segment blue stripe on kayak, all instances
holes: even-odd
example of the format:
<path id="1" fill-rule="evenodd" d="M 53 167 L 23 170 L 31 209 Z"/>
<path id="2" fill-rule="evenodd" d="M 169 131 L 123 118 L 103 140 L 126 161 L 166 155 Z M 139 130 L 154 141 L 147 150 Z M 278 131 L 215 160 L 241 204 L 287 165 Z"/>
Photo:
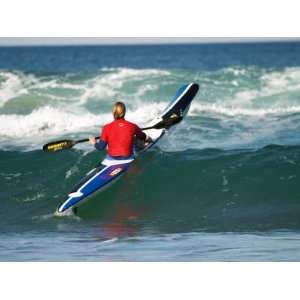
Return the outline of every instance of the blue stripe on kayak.
<path id="1" fill-rule="evenodd" d="M 185 91 L 189 85 L 190 84 L 185 84 L 181 86 L 174 97 L 172 99 L 168 106 L 166 108 L 161 115 L 164 115 L 169 109 L 173 104 L 173 103 L 177 101 L 178 97 L 179 99 L 180 97 Z"/>
<path id="2" fill-rule="evenodd" d="M 108 167 L 95 174 L 94 176 L 90 178 L 84 183 L 81 186 L 77 191 L 83 193 L 83 195 L 78 197 L 71 197 L 60 206 L 58 210 L 60 212 L 62 212 L 77 204 L 83 200 L 91 194 L 103 188 L 113 180 L 114 180 L 124 173 L 128 168 L 129 164 L 124 164 L 120 165 L 116 165 Z"/>

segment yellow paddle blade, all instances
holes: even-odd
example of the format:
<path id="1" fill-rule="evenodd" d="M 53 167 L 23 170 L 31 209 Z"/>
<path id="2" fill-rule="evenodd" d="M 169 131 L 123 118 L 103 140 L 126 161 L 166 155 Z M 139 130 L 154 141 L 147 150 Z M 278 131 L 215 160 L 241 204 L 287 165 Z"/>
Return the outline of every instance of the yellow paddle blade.
<path id="1" fill-rule="evenodd" d="M 51 142 L 49 143 L 44 145 L 43 147 L 43 151 L 50 152 L 55 152 L 63 150 L 72 148 L 75 144 L 76 143 L 72 140 L 59 140 L 61 141 Z"/>

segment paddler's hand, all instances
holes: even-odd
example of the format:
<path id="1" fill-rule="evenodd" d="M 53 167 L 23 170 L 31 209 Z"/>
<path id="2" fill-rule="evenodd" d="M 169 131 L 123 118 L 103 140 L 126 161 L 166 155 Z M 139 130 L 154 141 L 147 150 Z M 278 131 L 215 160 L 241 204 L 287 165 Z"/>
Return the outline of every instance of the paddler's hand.
<path id="1" fill-rule="evenodd" d="M 96 143 L 96 138 L 92 136 L 88 138 L 90 139 L 89 140 L 92 145 L 95 145 Z"/>
<path id="2" fill-rule="evenodd" d="M 151 137 L 149 136 L 147 136 L 145 142 L 145 143 L 149 143 L 147 144 L 152 143 L 153 143 L 153 141 Z"/>

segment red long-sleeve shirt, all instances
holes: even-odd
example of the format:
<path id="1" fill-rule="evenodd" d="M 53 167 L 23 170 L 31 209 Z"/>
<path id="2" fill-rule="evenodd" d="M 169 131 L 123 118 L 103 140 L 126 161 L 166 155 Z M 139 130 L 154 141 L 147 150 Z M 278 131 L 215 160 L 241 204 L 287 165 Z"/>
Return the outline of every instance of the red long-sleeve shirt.
<path id="1" fill-rule="evenodd" d="M 135 124 L 128 121 L 124 119 L 117 119 L 103 127 L 101 137 L 101 141 L 108 143 L 108 155 L 113 156 L 119 157 L 118 156 L 126 157 L 132 155 L 134 139 L 136 137 L 139 139 L 145 140 L 146 136 L 139 127 Z"/>

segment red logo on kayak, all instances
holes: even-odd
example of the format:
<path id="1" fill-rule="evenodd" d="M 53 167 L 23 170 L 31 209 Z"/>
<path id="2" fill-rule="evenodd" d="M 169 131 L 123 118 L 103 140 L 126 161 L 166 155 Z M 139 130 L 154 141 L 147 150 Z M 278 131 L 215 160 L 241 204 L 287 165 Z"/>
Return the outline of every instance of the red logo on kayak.
<path id="1" fill-rule="evenodd" d="M 110 176 L 114 176 L 118 174 L 122 171 L 122 167 L 121 169 L 120 167 L 115 169 L 108 175 Z"/>

